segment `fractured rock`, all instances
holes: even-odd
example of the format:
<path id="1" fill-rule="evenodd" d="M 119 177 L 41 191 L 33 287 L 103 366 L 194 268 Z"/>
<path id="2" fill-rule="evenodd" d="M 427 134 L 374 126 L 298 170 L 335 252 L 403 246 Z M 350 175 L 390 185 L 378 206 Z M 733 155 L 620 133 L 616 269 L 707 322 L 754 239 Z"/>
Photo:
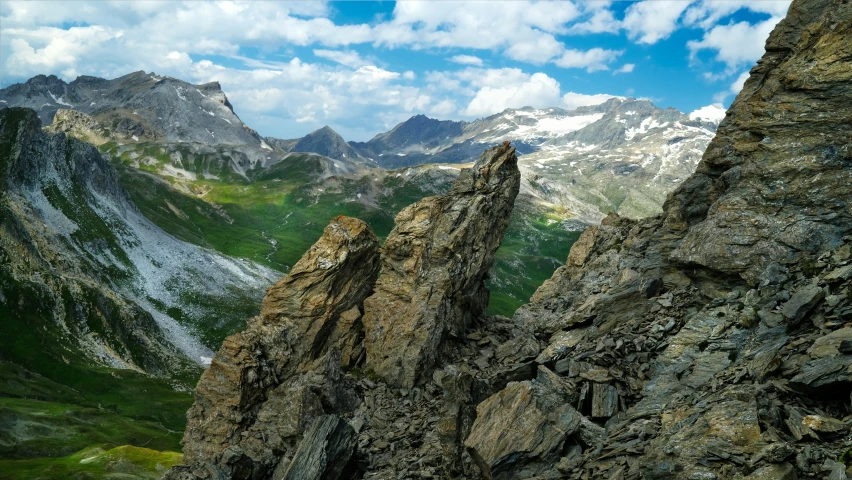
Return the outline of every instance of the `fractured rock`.
<path id="1" fill-rule="evenodd" d="M 482 470 L 486 479 L 519 478 L 527 464 L 534 463 L 546 464 L 558 460 L 568 438 L 580 429 L 582 416 L 568 404 L 568 396 L 564 381 L 541 365 L 537 380 L 511 383 L 501 391 L 482 402 L 477 408 L 477 416 L 465 445 Z"/>
<path id="2" fill-rule="evenodd" d="M 485 312 L 489 296 L 484 282 L 494 260 L 494 254 L 501 242 L 519 189 L 520 175 L 514 148 L 508 142 L 485 151 L 471 169 L 464 170 L 447 195 L 426 198 L 402 210 L 396 217 L 396 224 L 382 248 L 382 274 L 377 283 L 375 293 L 365 301 L 363 322 L 365 329 L 366 365 L 391 384 L 410 388 L 416 385 L 439 360 L 449 338 L 463 336 L 466 326 Z"/>
<path id="3" fill-rule="evenodd" d="M 353 469 L 351 463 L 357 442 L 356 432 L 345 420 L 333 415 L 328 415 L 317 419 L 306 433 L 289 467 L 281 480 L 337 480 L 345 477 L 346 472 Z"/>
<path id="4" fill-rule="evenodd" d="M 351 314 L 371 291 L 379 269 L 379 252 L 377 238 L 363 221 L 339 216 L 325 228 L 323 235 L 293 267 L 290 274 L 269 288 L 259 316 L 250 320 L 246 331 L 228 337 L 199 381 L 196 391 L 196 401 L 188 413 L 188 425 L 184 437 L 184 466 L 174 469 L 169 478 L 180 478 L 179 473 L 190 470 L 223 479 L 266 478 L 276 466 L 284 453 L 294 448 L 301 433 L 323 414 L 326 405 L 341 411 L 353 407 L 354 400 L 341 382 L 339 345 L 332 345 L 332 340 L 344 339 L 342 347 L 350 345 L 349 334 L 339 332 L 339 327 L 351 328 L 355 321 L 339 322 L 340 318 Z"/>

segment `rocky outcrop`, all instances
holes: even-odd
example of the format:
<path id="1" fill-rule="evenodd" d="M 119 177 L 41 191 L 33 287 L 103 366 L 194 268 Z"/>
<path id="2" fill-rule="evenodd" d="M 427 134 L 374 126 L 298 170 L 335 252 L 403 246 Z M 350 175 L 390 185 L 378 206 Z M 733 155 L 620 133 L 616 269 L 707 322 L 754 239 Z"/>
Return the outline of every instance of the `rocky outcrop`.
<path id="1" fill-rule="evenodd" d="M 533 378 L 532 364 L 518 365 L 521 360 L 537 353 L 539 344 L 527 335 L 519 345 L 493 354 L 503 364 L 499 371 L 515 373 L 473 389 L 472 376 L 454 367 L 434 377 L 426 375 L 445 360 L 440 355 L 479 356 L 479 348 L 465 336 L 484 313 L 489 295 L 483 284 L 509 217 L 519 178 L 513 147 L 506 143 L 487 151 L 470 172 L 463 173 L 446 196 L 431 197 L 401 212 L 396 228 L 379 253 L 378 241 L 363 221 L 344 217 L 335 219 L 286 277 L 268 290 L 259 316 L 250 320 L 246 331 L 227 338 L 200 380 L 184 438 L 184 464 L 168 473 L 169 479 L 210 478 L 336 478 L 355 470 L 373 469 L 380 472 L 400 467 L 385 460 L 402 451 L 422 456 L 416 471 L 429 473 L 477 467 L 461 465 L 462 444 L 472 419 L 473 405 L 462 406 L 461 399 L 483 399 L 511 381 Z M 490 338 L 501 343 L 519 336 L 516 328 L 497 322 Z M 395 447 L 399 427 L 418 438 Z M 393 346 L 398 341 L 402 347 L 377 358 L 379 345 Z M 453 467 L 442 466 L 440 456 L 446 451 L 452 456 Z M 399 394 L 410 397 L 402 402 L 420 413 L 399 409 Z M 396 373 L 390 368 L 400 362 L 416 363 Z M 483 369 L 489 364 L 486 358 L 480 360 Z M 396 388 L 409 382 L 405 391 Z"/>
<path id="2" fill-rule="evenodd" d="M 389 235 L 382 249 L 382 275 L 376 287 L 376 293 L 366 300 L 364 317 L 367 366 L 390 384 L 411 388 L 420 383 L 452 344 L 448 339 L 462 337 L 468 324 L 485 313 L 489 297 L 484 282 L 494 262 L 494 253 L 500 245 L 519 188 L 520 176 L 514 149 L 508 142 L 484 152 L 472 168 L 463 172 L 446 195 L 426 198 L 402 210 L 396 217 L 396 226 Z"/>
<path id="3" fill-rule="evenodd" d="M 363 301 L 363 316 L 343 305 L 348 320 L 338 322 L 346 332 L 363 323 L 364 362 L 360 363 L 359 335 L 327 336 L 337 347 L 310 363 L 313 340 L 289 349 L 298 354 L 287 361 L 301 374 L 275 386 L 262 406 L 250 408 L 242 418 L 279 418 L 277 430 L 295 438 L 323 414 L 334 414 L 348 422 L 357 435 L 356 473 L 365 478 L 780 480 L 810 478 L 846 479 L 849 450 L 852 337 L 852 231 L 844 183 L 852 175 L 852 6 L 844 0 L 796 0 L 767 42 L 767 53 L 734 103 L 696 174 L 670 196 L 662 216 L 636 222 L 611 214 L 598 226 L 586 230 L 565 263 L 512 318 L 482 316 L 487 295 L 480 286 L 503 222 L 498 201 L 516 193 L 510 146 L 489 150 L 448 196 L 431 198 L 405 209 L 382 250 L 382 273 L 374 293 Z M 238 465 L 243 457 L 259 458 L 261 444 L 274 453 L 266 463 L 278 478 L 297 464 L 307 473 L 325 467 L 317 460 L 323 450 L 346 455 L 346 430 L 311 427 L 294 460 L 278 460 L 273 445 L 290 444 L 270 434 L 273 430 L 228 430 L 216 465 Z M 192 425 L 219 422 L 212 413 L 190 417 Z M 268 387 L 239 389 L 239 396 L 270 391 Z M 322 331 L 321 325 L 293 331 Z"/>
<path id="4" fill-rule="evenodd" d="M 852 380 L 847 374 L 852 358 L 841 349 L 850 312 L 848 275 L 844 274 L 852 242 L 846 183 L 852 171 L 849 97 L 852 56 L 847 40 L 852 31 L 852 9 L 846 1 L 795 1 L 767 42 L 767 51 L 730 109 L 695 174 L 669 197 L 662 217 L 638 222 L 610 216 L 598 227 L 587 230 L 573 248 L 567 262 L 514 317 L 551 343 L 536 361 L 552 367 L 574 386 L 580 412 L 604 424 L 606 435 L 598 445 L 587 450 L 583 461 L 563 473 L 565 478 L 722 479 L 759 478 L 846 478 L 845 466 L 837 461 L 848 447 L 838 429 L 848 429 L 849 394 Z"/>
<path id="5" fill-rule="evenodd" d="M 371 291 L 379 270 L 379 251 L 377 239 L 365 222 L 340 216 L 326 227 L 322 236 L 284 278 L 268 290 L 259 316 L 250 320 L 247 330 L 227 338 L 196 387 L 196 401 L 188 415 L 188 425 L 184 438 L 185 465 L 171 473 L 169 478 L 193 478 L 185 475 L 207 475 L 213 478 L 268 478 L 274 471 L 286 472 L 300 437 L 327 408 L 344 413 L 358 405 L 340 378 L 340 349 L 351 345 L 350 335 L 357 335 L 358 312 L 364 299 Z M 301 455 L 312 456 L 311 447 L 306 446 Z"/>

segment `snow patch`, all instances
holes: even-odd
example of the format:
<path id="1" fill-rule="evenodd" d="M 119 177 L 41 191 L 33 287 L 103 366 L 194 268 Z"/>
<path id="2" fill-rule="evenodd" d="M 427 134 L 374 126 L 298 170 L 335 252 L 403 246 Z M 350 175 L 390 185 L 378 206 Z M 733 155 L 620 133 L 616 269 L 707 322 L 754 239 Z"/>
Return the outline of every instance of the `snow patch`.
<path id="1" fill-rule="evenodd" d="M 58 98 L 53 94 L 49 91 L 48 93 L 54 101 L 57 104 L 71 107 L 75 107 L 72 104 L 65 102 L 62 95 Z"/>

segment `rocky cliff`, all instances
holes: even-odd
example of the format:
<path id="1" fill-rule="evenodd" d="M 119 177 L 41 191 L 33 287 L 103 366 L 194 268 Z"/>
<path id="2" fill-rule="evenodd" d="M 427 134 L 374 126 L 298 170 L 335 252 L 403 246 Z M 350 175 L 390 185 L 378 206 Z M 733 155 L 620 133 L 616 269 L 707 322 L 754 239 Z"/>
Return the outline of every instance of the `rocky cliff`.
<path id="1" fill-rule="evenodd" d="M 267 292 L 260 315 L 250 321 L 247 331 L 228 338 L 199 382 L 184 441 L 185 465 L 172 470 L 166 478 L 295 478 L 342 478 L 354 475 L 373 461 L 354 445 L 374 441 L 363 429 L 377 401 L 390 405 L 395 394 L 385 385 L 413 389 L 423 401 L 421 386 L 435 383 L 427 374 L 442 366 L 462 344 L 467 327 L 482 316 L 489 296 L 483 282 L 502 238 L 520 182 L 514 149 L 507 143 L 486 151 L 475 165 L 459 177 L 448 194 L 427 198 L 403 210 L 396 219 L 397 225 L 380 251 L 377 238 L 363 221 L 338 216 L 290 272 Z M 374 432 L 388 425 L 369 420 Z M 368 377 L 376 378 L 383 388 L 376 392 L 368 391 L 378 386 Z M 356 372 L 370 372 L 360 382 Z"/>
<path id="2" fill-rule="evenodd" d="M 291 478 L 468 478 L 745 480 L 847 479 L 852 379 L 852 225 L 847 184 L 852 173 L 852 109 L 852 4 L 844 0 L 796 0 L 767 41 L 765 54 L 731 108 L 695 173 L 669 197 L 662 216 L 637 222 L 613 215 L 586 231 L 573 247 L 567 261 L 513 318 L 478 316 L 481 301 L 475 281 L 462 291 L 471 315 L 461 324 L 440 320 L 426 308 L 411 309 L 420 291 L 438 292 L 444 312 L 461 305 L 445 286 L 446 269 L 431 269 L 422 252 L 458 243 L 433 224 L 435 206 L 450 199 L 415 204 L 397 217 L 397 229 L 381 251 L 382 274 L 373 294 L 339 304 L 339 322 L 325 327 L 329 305 L 304 316 L 297 306 L 287 311 L 302 323 L 292 331 L 362 331 L 364 335 L 329 334 L 316 351 L 316 336 L 307 335 L 300 346 L 265 339 L 269 347 L 296 353 L 279 362 L 299 378 L 274 388 L 304 389 L 311 374 L 313 403 L 299 389 L 282 402 L 265 388 L 247 388 L 270 376 L 256 373 L 270 355 L 246 342 L 226 343 L 217 357 L 222 373 L 208 372 L 204 378 L 233 385 L 219 405 L 250 404 L 248 418 L 276 418 L 289 428 L 245 430 L 230 427 L 220 414 L 198 413 L 208 386 L 202 381 L 190 418 L 193 428 L 218 428 L 232 435 L 200 458 L 188 454 L 188 465 L 171 473 L 175 478 Z M 475 280 L 482 273 L 474 250 L 463 248 L 450 270 Z M 505 145 L 486 153 L 467 178 L 489 164 L 495 167 L 507 152 Z M 353 286 L 371 278 L 380 260 L 372 254 L 364 275 L 339 281 Z M 428 343 L 441 351 L 421 369 L 419 347 Z M 324 246 L 308 252 L 302 261 L 318 265 Z M 247 455 L 260 468 L 233 473 Z M 187 452 L 198 451 L 191 429 L 186 435 Z M 255 338 L 264 322 L 256 319 L 246 334 Z M 247 452 L 241 445 L 253 442 L 267 449 Z M 281 429 L 291 435 L 283 444 L 275 434 Z M 297 367 L 322 357 L 312 370 Z M 486 256 L 490 243 L 476 241 Z M 402 359 L 383 363 L 385 355 Z M 429 343 L 438 334 L 444 343 Z"/>

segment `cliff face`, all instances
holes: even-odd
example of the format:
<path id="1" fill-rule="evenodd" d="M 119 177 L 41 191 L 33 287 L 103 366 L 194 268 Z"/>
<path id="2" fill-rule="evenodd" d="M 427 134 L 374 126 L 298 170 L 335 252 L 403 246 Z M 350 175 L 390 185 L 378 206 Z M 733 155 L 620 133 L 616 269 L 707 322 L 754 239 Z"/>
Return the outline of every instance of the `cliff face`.
<path id="1" fill-rule="evenodd" d="M 448 196 L 428 199 L 403 211 L 381 254 L 382 274 L 372 295 L 340 305 L 336 327 L 325 326 L 333 316 L 297 315 L 295 332 L 344 330 L 360 333 L 324 336 L 323 346 L 311 356 L 317 337 L 301 333 L 299 346 L 263 334 L 268 350 L 254 348 L 256 340 L 227 341 L 200 385 L 186 440 L 188 465 L 171 471 L 171 478 L 304 478 L 673 479 L 679 480 L 847 478 L 852 382 L 852 243 L 848 184 L 852 169 L 852 108 L 852 43 L 852 5 L 844 0 L 797 0 L 767 41 L 767 51 L 726 117 L 696 173 L 669 197 L 662 216 L 638 222 L 613 216 L 586 231 L 573 247 L 567 261 L 513 319 L 480 316 L 484 298 L 479 281 L 489 265 L 488 254 L 502 232 L 501 208 L 474 208 L 495 192 L 512 198 L 517 176 L 507 145 L 489 150 Z M 224 382 L 234 387 L 216 405 L 251 405 L 232 418 L 277 418 L 289 428 L 233 428 L 218 413 L 201 409 L 210 386 L 204 382 Z M 258 389 L 255 367 L 274 357 L 292 379 Z M 218 442 L 213 450 L 198 449 L 192 432 L 206 428 L 227 432 L 202 436 Z M 253 321 L 245 338 L 255 338 L 263 321 Z M 466 209 L 467 216 L 442 207 L 450 203 Z M 486 172 L 505 172 L 493 186 Z M 371 275 L 340 278 L 345 286 Z M 455 228 L 477 221 L 483 224 L 469 230 Z M 379 260 L 373 255 L 368 269 L 374 273 Z M 279 348 L 294 356 L 263 353 Z"/>
<path id="2" fill-rule="evenodd" d="M 694 175 L 669 196 L 662 217 L 636 223 L 613 216 L 587 231 L 573 247 L 566 266 L 560 269 L 515 316 L 551 343 L 538 360 L 555 369 L 574 385 L 572 399 L 581 411 L 605 425 L 607 437 L 583 458 L 568 459 L 565 472 L 571 478 L 586 470 L 596 477 L 619 473 L 625 478 L 845 478 L 845 466 L 839 463 L 848 429 L 851 358 L 840 345 L 850 334 L 850 223 L 848 182 L 852 173 L 852 111 L 848 107 L 852 74 L 852 6 L 843 1 L 797 1 L 767 41 L 766 52 L 722 123 Z"/>
<path id="3" fill-rule="evenodd" d="M 0 108 L 0 300 L 0 314 L 18 319 L 35 317 L 39 327 L 30 332 L 50 338 L 62 338 L 62 342 L 42 340 L 51 358 L 60 361 L 64 345 L 97 364 L 164 374 L 192 370 L 192 362 L 199 364 L 212 352 L 188 331 L 193 324 L 204 326 L 214 311 L 222 321 L 245 319 L 245 310 L 236 306 L 244 302 L 255 303 L 275 272 L 245 261 L 226 258 L 216 253 L 181 242 L 155 226 L 137 210 L 119 183 L 117 172 L 94 146 L 60 134 L 46 134 L 34 110 L 19 108 Z M 16 360 L 10 352 L 4 359 Z M 183 315 L 172 313 L 179 308 Z"/>

